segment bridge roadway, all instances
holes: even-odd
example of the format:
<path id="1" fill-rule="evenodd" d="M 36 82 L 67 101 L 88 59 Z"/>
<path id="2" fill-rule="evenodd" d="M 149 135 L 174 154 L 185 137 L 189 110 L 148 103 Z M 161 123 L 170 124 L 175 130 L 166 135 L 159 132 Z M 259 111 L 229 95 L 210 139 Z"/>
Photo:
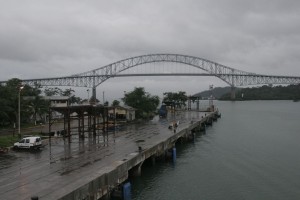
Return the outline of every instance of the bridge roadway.
<path id="1" fill-rule="evenodd" d="M 207 113 L 206 117 L 202 118 L 206 113 L 195 111 L 179 111 L 165 119 L 160 119 L 157 117 L 147 123 L 135 124 L 129 125 L 118 131 L 101 134 L 95 137 L 87 137 L 83 140 L 79 140 L 74 134 L 70 143 L 60 138 L 54 138 L 42 150 L 37 152 L 23 151 L 11 151 L 7 154 L 0 155 L 0 199 L 4 200 L 29 199 L 33 196 L 37 196 L 41 199 L 95 199 L 111 189 L 114 185 L 123 181 L 128 178 L 128 170 L 142 163 L 145 159 L 158 152 L 157 149 L 164 151 L 174 144 L 179 137 L 188 132 L 206 118 L 212 116 L 214 113 Z M 167 127 L 173 120 L 177 120 L 181 122 L 175 133 Z M 138 146 L 142 146 L 142 151 L 138 151 Z"/>

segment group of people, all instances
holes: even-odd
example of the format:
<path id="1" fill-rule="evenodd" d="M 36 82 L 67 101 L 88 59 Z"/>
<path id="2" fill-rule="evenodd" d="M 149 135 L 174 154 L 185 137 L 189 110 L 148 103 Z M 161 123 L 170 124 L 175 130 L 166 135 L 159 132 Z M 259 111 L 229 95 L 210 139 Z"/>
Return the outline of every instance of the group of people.
<path id="1" fill-rule="evenodd" d="M 179 121 L 175 122 L 177 121 L 172 121 L 174 122 L 170 123 L 168 128 L 171 129 L 173 129 L 174 133 L 176 133 L 176 130 L 179 124 Z"/>

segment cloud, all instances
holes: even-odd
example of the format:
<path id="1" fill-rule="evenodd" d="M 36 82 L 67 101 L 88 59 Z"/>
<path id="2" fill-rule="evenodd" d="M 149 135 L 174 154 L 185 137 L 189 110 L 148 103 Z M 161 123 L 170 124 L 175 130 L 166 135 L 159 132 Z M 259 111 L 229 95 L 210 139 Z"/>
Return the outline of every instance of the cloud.
<path id="1" fill-rule="evenodd" d="M 201 57 L 232 67 L 246 71 L 265 74 L 286 75 L 300 75 L 298 68 L 300 61 L 299 51 L 300 47 L 300 2 L 296 0 L 285 1 L 281 0 L 268 1 L 264 0 L 243 1 L 235 0 L 221 0 L 217 1 L 203 0 L 169 0 L 159 1 L 141 0 L 123 1 L 119 0 L 105 1 L 78 1 L 59 0 L 39 1 L 27 0 L 21 1 L 11 0 L 2 2 L 0 10 L 0 80 L 16 77 L 26 79 L 33 78 L 62 76 L 74 74 L 101 67 L 119 60 L 134 56 L 152 53 L 176 53 Z M 151 87 L 153 78 L 144 78 L 144 86 Z M 185 89 L 198 92 L 199 87 L 191 86 Z M 163 86 L 167 89 L 175 84 L 170 81 Z M 203 80 L 203 89 L 207 88 L 207 82 Z M 127 85 L 142 84 L 133 81 Z M 159 77 L 155 82 L 159 82 L 163 78 Z M 190 78 L 191 82 L 200 80 Z M 212 83 L 215 79 L 208 78 Z"/>

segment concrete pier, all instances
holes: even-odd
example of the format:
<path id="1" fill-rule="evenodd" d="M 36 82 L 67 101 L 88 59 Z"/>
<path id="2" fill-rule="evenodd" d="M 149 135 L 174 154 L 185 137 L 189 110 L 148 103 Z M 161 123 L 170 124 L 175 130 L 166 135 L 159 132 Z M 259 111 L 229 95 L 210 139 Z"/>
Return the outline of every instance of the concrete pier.
<path id="1" fill-rule="evenodd" d="M 76 133 L 72 136 L 70 141 L 59 138 L 53 138 L 50 144 L 45 147 L 41 152 L 11 151 L 0 160 L 0 195 L 1 199 L 30 199 L 35 196 L 41 199 L 63 199 L 67 200 L 80 199 L 98 199 L 108 194 L 116 187 L 128 179 L 129 174 L 141 175 L 141 167 L 144 161 L 149 158 L 155 163 L 155 158 L 165 154 L 166 151 L 172 150 L 178 140 L 184 138 L 194 137 L 194 132 L 205 129 L 207 122 L 212 123 L 218 113 L 214 112 L 206 113 L 195 111 L 178 111 L 164 119 L 157 118 L 146 123 L 134 124 L 123 128 L 123 130 L 95 135 L 86 133 L 85 139 L 80 139 Z M 167 127 L 173 120 L 180 121 L 175 133 Z"/>

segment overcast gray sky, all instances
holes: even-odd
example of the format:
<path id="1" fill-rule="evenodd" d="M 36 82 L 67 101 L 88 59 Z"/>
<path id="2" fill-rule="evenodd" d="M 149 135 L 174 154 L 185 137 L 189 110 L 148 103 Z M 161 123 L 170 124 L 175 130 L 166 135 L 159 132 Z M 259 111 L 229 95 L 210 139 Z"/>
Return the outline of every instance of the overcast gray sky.
<path id="1" fill-rule="evenodd" d="M 130 57 L 153 53 L 175 53 L 201 57 L 241 70 L 263 74 L 300 76 L 299 64 L 300 60 L 300 0 L 149 0 L 99 0 L 91 1 L 74 0 L 70 1 L 60 0 L 0 0 L 0 80 L 5 80 L 16 77 L 22 79 L 65 76 L 101 67 L 116 61 Z M 122 98 L 124 91 L 131 91 L 136 86 L 145 87 L 146 91 L 161 96 L 163 91 L 186 91 L 190 95 L 209 88 L 209 84 L 216 86 L 226 86 L 223 82 L 213 77 L 170 77 L 164 78 L 145 77 L 141 78 L 117 78 L 109 80 L 97 88 L 97 97 L 101 99 L 104 90 L 106 100 Z M 87 94 L 86 89 L 78 89 L 78 93 L 84 98 Z"/>

